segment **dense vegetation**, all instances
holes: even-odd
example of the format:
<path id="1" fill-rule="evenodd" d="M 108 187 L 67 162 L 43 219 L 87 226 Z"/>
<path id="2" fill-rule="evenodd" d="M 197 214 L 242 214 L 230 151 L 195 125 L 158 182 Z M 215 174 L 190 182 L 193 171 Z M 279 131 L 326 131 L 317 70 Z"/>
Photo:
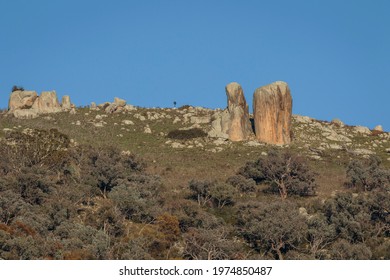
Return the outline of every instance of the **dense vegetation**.
<path id="1" fill-rule="evenodd" d="M 323 200 L 316 198 L 317 184 L 317 174 L 311 170 L 305 159 L 289 151 L 271 150 L 268 154 L 244 165 L 240 170 L 225 181 L 218 180 L 210 181 L 195 179 L 184 183 L 185 189 L 177 194 L 158 177 L 145 171 L 147 164 L 139 157 L 111 146 L 96 147 L 74 143 L 68 136 L 56 130 L 43 130 L 31 129 L 7 134 L 0 142 L 0 259 L 390 259 L 390 171 L 382 167 L 379 160 L 373 157 L 366 161 L 353 160 L 345 168 L 347 181 L 344 187 L 345 191 Z M 267 201 L 257 198 L 270 197 Z"/>

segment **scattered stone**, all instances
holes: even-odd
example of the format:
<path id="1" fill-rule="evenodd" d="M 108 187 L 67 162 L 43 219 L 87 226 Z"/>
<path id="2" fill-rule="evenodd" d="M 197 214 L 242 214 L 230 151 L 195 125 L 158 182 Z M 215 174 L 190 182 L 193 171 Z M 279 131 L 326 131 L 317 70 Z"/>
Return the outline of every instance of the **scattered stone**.
<path id="1" fill-rule="evenodd" d="M 114 97 L 114 105 L 115 103 L 118 107 L 122 107 L 126 106 L 126 102 L 127 104 L 126 100 L 116 97 Z"/>
<path id="2" fill-rule="evenodd" d="M 382 125 L 378 125 L 373 129 L 376 131 L 383 132 L 383 128 Z"/>
<path id="3" fill-rule="evenodd" d="M 144 133 L 149 134 L 153 133 L 152 132 L 148 124 L 145 128 L 144 126 Z"/>
<path id="4" fill-rule="evenodd" d="M 171 145 L 172 148 L 184 148 L 187 147 L 183 144 L 177 142 L 173 142 Z"/>
<path id="5" fill-rule="evenodd" d="M 294 115 L 293 118 L 296 122 L 304 124 L 308 124 L 312 122 L 313 120 L 313 119 L 307 116 Z"/>
<path id="6" fill-rule="evenodd" d="M 96 122 L 98 123 L 94 123 L 92 124 L 96 127 L 103 127 L 104 126 L 103 122 Z"/>
<path id="7" fill-rule="evenodd" d="M 134 122 L 130 120 L 122 120 L 122 124 L 127 125 L 134 125 Z"/>
<path id="8" fill-rule="evenodd" d="M 139 118 L 140 121 L 145 121 L 147 119 L 145 117 L 141 115 Z"/>
<path id="9" fill-rule="evenodd" d="M 246 146 L 253 147 L 262 146 L 263 144 L 257 141 L 249 141 L 244 144 Z"/>
<path id="10" fill-rule="evenodd" d="M 354 129 L 355 133 L 358 133 L 367 135 L 371 134 L 371 130 L 367 127 L 361 126 L 355 126 Z"/>
<path id="11" fill-rule="evenodd" d="M 344 122 L 343 122 L 339 119 L 335 118 L 337 119 L 333 119 L 331 122 L 331 123 L 336 125 L 340 127 L 344 127 L 345 126 Z"/>
<path id="12" fill-rule="evenodd" d="M 92 110 L 96 110 L 97 108 L 96 103 L 95 102 L 91 102 L 90 109 Z"/>
<path id="13" fill-rule="evenodd" d="M 81 123 L 78 119 L 75 124 L 79 126 L 81 125 Z"/>
<path id="14" fill-rule="evenodd" d="M 262 153 L 261 151 L 261 155 L 264 156 L 268 156 L 268 154 L 267 153 L 263 151 Z"/>
<path id="15" fill-rule="evenodd" d="M 386 153 L 390 153 L 390 148 L 386 148 L 385 151 Z"/>
<path id="16" fill-rule="evenodd" d="M 376 154 L 375 152 L 370 150 L 361 148 L 362 149 L 356 149 L 349 152 L 353 154 L 356 155 L 372 155 Z"/>
<path id="17" fill-rule="evenodd" d="M 210 116 L 206 116 L 200 117 L 199 117 L 194 116 L 190 117 L 190 122 L 196 124 L 207 124 L 211 122 L 211 118 Z"/>
<path id="18" fill-rule="evenodd" d="M 175 124 L 181 122 L 181 119 L 179 117 L 175 117 L 174 121 L 173 119 L 173 124 Z"/>
<path id="19" fill-rule="evenodd" d="M 285 82 L 278 81 L 269 85 L 258 88 L 254 93 L 253 100 L 254 121 L 256 138 L 260 141 L 271 144 L 289 144 L 291 141 L 291 129 L 292 107 L 292 99 L 289 87 Z"/>
<path id="20" fill-rule="evenodd" d="M 73 107 L 72 107 L 69 112 L 71 115 L 75 115 L 76 113 L 76 109 Z"/>

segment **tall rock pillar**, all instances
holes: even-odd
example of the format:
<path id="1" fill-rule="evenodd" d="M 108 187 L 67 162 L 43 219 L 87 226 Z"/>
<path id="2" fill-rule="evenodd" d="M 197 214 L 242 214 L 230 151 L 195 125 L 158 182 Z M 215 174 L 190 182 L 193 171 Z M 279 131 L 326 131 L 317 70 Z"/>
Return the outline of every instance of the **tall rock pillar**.
<path id="1" fill-rule="evenodd" d="M 273 144 L 289 144 L 291 141 L 291 128 L 292 106 L 292 99 L 288 85 L 284 82 L 279 81 L 259 88 L 255 90 L 253 98 L 253 106 L 254 120 L 256 139 L 262 142 Z"/>
<path id="2" fill-rule="evenodd" d="M 228 110 L 230 117 L 230 121 L 227 132 L 231 141 L 238 141 L 247 140 L 252 133 L 253 133 L 249 117 L 249 111 L 248 106 L 246 102 L 242 88 L 238 83 L 232 82 L 225 87 L 226 92 L 228 104 Z"/>

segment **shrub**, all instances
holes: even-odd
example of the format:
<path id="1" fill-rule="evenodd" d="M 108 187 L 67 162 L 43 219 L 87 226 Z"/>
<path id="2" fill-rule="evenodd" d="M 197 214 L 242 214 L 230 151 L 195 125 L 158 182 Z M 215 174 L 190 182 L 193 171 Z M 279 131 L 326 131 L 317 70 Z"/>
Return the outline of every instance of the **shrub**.
<path id="1" fill-rule="evenodd" d="M 346 183 L 347 186 L 352 187 L 366 191 L 371 191 L 371 190 L 380 188 L 386 190 L 390 190 L 390 171 L 385 169 L 380 168 L 381 162 L 380 157 L 373 156 L 367 161 L 353 160 L 348 164 L 346 173 L 348 181 Z"/>
<path id="2" fill-rule="evenodd" d="M 236 175 L 229 178 L 228 177 L 227 183 L 233 186 L 241 193 L 246 193 L 255 192 L 256 190 L 256 182 L 251 178 L 247 178 L 241 175 Z"/>
<path id="3" fill-rule="evenodd" d="M 19 86 L 14 85 L 12 88 L 12 92 L 17 91 L 24 91 L 24 88 Z"/>
<path id="4" fill-rule="evenodd" d="M 294 155 L 289 152 L 280 152 L 276 150 L 271 150 L 267 157 L 262 157 L 254 162 L 248 162 L 244 167 L 240 169 L 239 174 L 247 178 L 250 178 L 254 180 L 258 183 L 266 183 L 270 186 L 269 191 L 274 192 L 278 192 L 283 200 L 289 195 L 310 196 L 315 195 L 317 186 L 315 182 L 315 173 L 310 170 L 304 158 Z"/>
<path id="5" fill-rule="evenodd" d="M 0 146 L 0 156 L 2 159 L 2 163 L 0 167 L 2 173 L 19 172 L 24 167 L 31 167 L 36 165 L 41 166 L 51 166 L 55 165 L 64 158 L 64 155 L 69 147 L 70 141 L 68 136 L 55 129 L 46 130 L 32 129 L 27 129 L 22 132 L 14 131 L 6 135 Z"/>
<path id="6" fill-rule="evenodd" d="M 256 251 L 264 250 L 265 253 L 270 252 L 273 254 L 274 258 L 283 259 L 285 254 L 289 251 L 298 247 L 300 243 L 304 240 L 307 231 L 307 227 L 305 219 L 299 212 L 297 206 L 287 201 L 282 201 L 269 204 L 264 204 L 256 202 L 245 204 L 238 207 L 238 220 L 237 227 L 239 232 Z"/>
<path id="7" fill-rule="evenodd" d="M 184 105 L 178 108 L 179 110 L 183 110 L 191 108 L 193 106 L 188 105 Z"/>
<path id="8" fill-rule="evenodd" d="M 204 206 L 208 204 L 213 206 L 217 206 L 218 208 L 222 208 L 227 205 L 231 205 L 234 204 L 234 198 L 236 194 L 236 189 L 232 185 L 224 183 L 204 181 L 199 181 L 193 180 L 189 182 L 189 187 L 192 192 L 192 198 L 198 201 L 198 205 Z"/>
<path id="9" fill-rule="evenodd" d="M 183 130 L 178 130 L 178 129 L 171 131 L 167 134 L 167 137 L 171 139 L 184 140 L 196 138 L 206 137 L 208 135 L 202 129 L 196 128 L 191 128 L 193 129 Z"/>

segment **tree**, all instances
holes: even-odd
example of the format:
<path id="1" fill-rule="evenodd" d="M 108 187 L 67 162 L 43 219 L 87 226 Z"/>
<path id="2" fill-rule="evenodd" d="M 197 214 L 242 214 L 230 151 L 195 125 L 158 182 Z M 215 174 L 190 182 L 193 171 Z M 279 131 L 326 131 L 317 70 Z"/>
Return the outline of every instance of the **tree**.
<path id="1" fill-rule="evenodd" d="M 316 190 L 315 173 L 311 171 L 304 159 L 287 151 L 288 152 L 280 152 L 274 149 L 269 152 L 268 157 L 262 157 L 254 162 L 248 162 L 244 167 L 240 169 L 239 174 L 247 178 L 251 178 L 258 183 L 266 183 L 270 185 L 270 191 L 279 193 L 282 199 L 286 199 L 288 195 L 310 196 L 315 194 Z"/>
<path id="2" fill-rule="evenodd" d="M 348 164 L 346 173 L 348 181 L 346 182 L 347 186 L 353 187 L 358 189 L 362 189 L 365 191 L 369 191 L 380 188 L 386 190 L 390 190 L 390 171 L 385 169 L 380 168 L 381 162 L 380 158 L 376 156 L 372 156 L 368 161 L 353 160 Z"/>
<path id="3" fill-rule="evenodd" d="M 240 206 L 238 212 L 239 217 L 237 226 L 240 233 L 256 251 L 265 250 L 265 253 L 270 252 L 278 259 L 283 260 L 284 254 L 291 250 L 297 249 L 305 237 L 307 230 L 307 225 L 304 217 L 300 215 L 297 207 L 293 204 L 287 201 L 282 202 L 276 202 L 269 204 L 257 203 L 257 202 L 246 204 Z"/>
<path id="4" fill-rule="evenodd" d="M 197 181 L 193 180 L 189 182 L 189 187 L 192 192 L 192 198 L 196 199 L 199 205 L 204 206 L 208 204 L 212 205 L 216 205 L 218 208 L 222 208 L 227 205 L 232 205 L 234 202 L 234 198 L 236 194 L 236 189 L 231 185 L 226 183 L 203 181 Z"/>

